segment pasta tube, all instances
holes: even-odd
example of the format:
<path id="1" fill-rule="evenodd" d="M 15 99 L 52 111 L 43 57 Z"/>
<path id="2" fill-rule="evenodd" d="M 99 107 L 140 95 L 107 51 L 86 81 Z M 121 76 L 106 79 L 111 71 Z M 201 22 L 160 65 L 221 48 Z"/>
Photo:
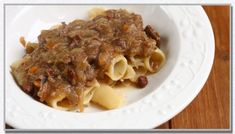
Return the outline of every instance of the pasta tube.
<path id="1" fill-rule="evenodd" d="M 120 55 L 116 56 L 116 57 L 112 59 L 111 64 L 109 67 L 107 72 L 106 73 L 107 77 L 108 76 L 114 81 L 120 80 L 125 74 L 127 69 L 127 61 L 125 57 L 121 55 Z"/>
<path id="2" fill-rule="evenodd" d="M 144 62 L 145 66 L 149 71 L 153 73 L 153 72 L 157 72 L 161 67 L 164 63 L 165 61 L 165 55 L 160 49 L 156 49 L 154 53 L 150 56 L 146 58 L 145 58 Z"/>
<path id="3" fill-rule="evenodd" d="M 85 105 L 89 104 L 89 103 L 91 100 L 94 94 L 96 88 L 100 87 L 100 85 L 96 79 L 93 85 L 93 86 L 90 87 L 84 91 L 84 97 L 83 104 Z"/>
<path id="4" fill-rule="evenodd" d="M 48 104 L 52 107 L 56 109 L 63 110 L 70 110 L 70 106 L 67 99 L 65 94 L 60 94 L 55 97 L 50 98 L 47 100 L 46 100 Z"/>

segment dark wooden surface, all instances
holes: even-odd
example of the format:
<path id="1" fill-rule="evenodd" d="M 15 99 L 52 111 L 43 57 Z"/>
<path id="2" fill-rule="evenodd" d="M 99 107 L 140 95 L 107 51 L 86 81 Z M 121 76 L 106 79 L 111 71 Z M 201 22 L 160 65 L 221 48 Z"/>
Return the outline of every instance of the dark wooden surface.
<path id="1" fill-rule="evenodd" d="M 205 6 L 203 7 L 207 14 L 211 22 L 213 28 L 215 39 L 215 57 L 213 67 L 208 79 L 202 90 L 192 103 L 189 106 L 176 116 L 174 118 L 158 127 L 156 128 L 163 128 L 161 129 L 168 128 L 179 129 L 190 128 L 194 129 L 201 128 L 221 128 L 225 129 L 230 127 L 230 117 L 229 119 L 230 109 L 229 107 L 230 103 L 230 91 L 229 86 L 230 82 L 229 82 L 230 54 L 229 35 L 230 28 L 229 24 L 230 18 L 229 16 L 230 8 L 229 6 Z"/>
<path id="2" fill-rule="evenodd" d="M 174 128 L 174 129 L 181 128 L 194 128 L 192 129 L 201 128 L 229 128 L 229 113 L 230 115 L 229 106 L 229 99 L 230 95 L 229 86 L 229 64 L 230 60 L 229 55 L 230 55 L 229 38 L 229 23 L 230 19 L 229 14 L 230 6 L 205 6 L 203 7 L 207 14 L 211 22 L 213 29 L 215 37 L 215 58 L 211 73 L 207 81 L 199 95 L 195 99 L 189 106 L 176 116 L 174 118 L 158 127 L 163 129 Z M 6 126 L 7 128 L 11 128 L 10 126 Z"/>

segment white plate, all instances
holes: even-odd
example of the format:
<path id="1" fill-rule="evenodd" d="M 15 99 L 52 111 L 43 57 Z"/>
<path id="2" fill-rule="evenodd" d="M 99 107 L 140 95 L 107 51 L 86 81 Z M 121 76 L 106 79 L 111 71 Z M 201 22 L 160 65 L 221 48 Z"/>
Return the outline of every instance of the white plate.
<path id="1" fill-rule="evenodd" d="M 208 76 L 213 63 L 214 53 L 214 41 L 213 32 L 209 20 L 206 15 L 201 6 L 169 6 L 147 5 L 96 5 L 71 5 L 47 6 L 7 6 L 6 9 L 6 66 L 5 64 L 6 72 L 6 120 L 8 124 L 16 128 L 33 129 L 101 129 L 138 129 L 153 128 L 165 122 L 170 119 L 186 107 L 195 97 L 200 91 Z M 10 73 L 10 65 L 15 61 L 23 56 L 24 52 L 18 41 L 20 36 L 24 35 L 28 41 L 36 41 L 41 29 L 46 29 L 53 25 L 63 21 L 68 22 L 77 18 L 86 19 L 89 10 L 94 6 L 109 8 L 124 8 L 142 15 L 145 25 L 150 23 L 161 35 L 162 39 L 162 43 L 161 47 L 166 54 L 166 64 L 158 73 L 148 77 L 149 83 L 146 88 L 142 89 L 127 90 L 126 97 L 126 105 L 121 108 L 113 110 L 105 111 L 96 108 L 92 106 L 86 108 L 84 113 L 67 112 L 54 109 L 34 100 L 30 97 L 21 91 L 14 81 Z"/>

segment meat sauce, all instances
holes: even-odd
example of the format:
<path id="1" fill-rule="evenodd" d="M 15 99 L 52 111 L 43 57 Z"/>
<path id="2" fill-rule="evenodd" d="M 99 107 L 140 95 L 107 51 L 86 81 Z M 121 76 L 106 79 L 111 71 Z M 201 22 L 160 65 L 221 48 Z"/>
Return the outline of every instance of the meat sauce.
<path id="1" fill-rule="evenodd" d="M 133 13 L 130 13 L 125 10 L 119 9 L 121 10 L 108 10 L 92 19 L 87 21 L 83 20 L 75 20 L 72 22 L 67 24 L 62 22 L 60 26 L 56 28 L 48 30 L 42 30 L 40 35 L 38 37 L 38 43 L 32 43 L 28 42 L 26 46 L 26 54 L 24 57 L 24 61 L 18 68 L 13 70 L 13 74 L 23 90 L 43 102 L 56 90 L 65 93 L 69 99 L 70 102 L 76 105 L 79 92 L 90 86 L 93 80 L 97 79 L 98 81 L 107 78 L 104 73 L 107 69 L 113 57 L 119 54 L 123 54 L 127 59 L 132 56 L 137 56 L 146 57 L 152 54 L 153 52 L 159 44 L 160 38 L 158 34 L 154 33 L 152 28 L 148 25 L 144 30 L 141 16 Z M 147 83 L 147 79 L 142 77 L 139 80 L 139 87 L 144 87 Z M 21 42 L 25 43 L 21 37 Z"/>

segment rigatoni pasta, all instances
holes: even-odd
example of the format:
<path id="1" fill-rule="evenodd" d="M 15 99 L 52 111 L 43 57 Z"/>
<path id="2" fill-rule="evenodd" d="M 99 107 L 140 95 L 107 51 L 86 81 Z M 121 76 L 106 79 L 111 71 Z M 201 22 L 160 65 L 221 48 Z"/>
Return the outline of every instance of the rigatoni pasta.
<path id="1" fill-rule="evenodd" d="M 153 54 L 146 58 L 144 60 L 145 67 L 149 70 L 147 71 L 153 72 L 157 72 L 161 67 L 164 63 L 165 61 L 165 55 L 160 49 L 156 49 Z"/>
<path id="2" fill-rule="evenodd" d="M 143 88 L 148 84 L 147 75 L 157 72 L 164 64 L 166 58 L 163 52 L 160 48 L 160 36 L 152 27 L 148 25 L 143 29 L 143 21 L 141 16 L 134 13 L 130 13 L 126 10 L 122 9 L 114 10 L 116 9 L 105 10 L 101 8 L 97 8 L 90 12 L 90 20 L 83 20 L 77 19 L 69 23 L 63 22 L 54 26 L 47 30 L 42 30 L 38 38 L 38 42 L 33 43 L 25 41 L 24 37 L 20 37 L 20 41 L 25 48 L 26 52 L 24 56 L 21 60 L 17 61 L 11 65 L 12 73 L 16 81 L 22 90 L 37 100 L 54 108 L 69 111 L 78 111 L 83 112 L 90 103 L 95 103 L 107 109 L 112 109 L 120 107 L 125 104 L 125 99 L 123 90 L 118 90 L 119 84 L 127 85 L 132 84 L 139 88 Z"/>
<path id="3" fill-rule="evenodd" d="M 126 71 L 123 77 L 121 78 L 125 80 L 126 79 L 128 79 L 132 81 L 135 77 L 136 76 L 136 72 L 135 71 L 131 65 L 127 65 Z"/>
<path id="4" fill-rule="evenodd" d="M 46 101 L 48 104 L 49 105 L 52 107 L 56 109 L 63 110 L 71 110 L 74 108 L 70 106 L 69 103 L 68 99 L 67 99 L 65 94 L 60 94 L 58 95 L 47 99 Z"/>
<path id="5" fill-rule="evenodd" d="M 84 105 L 88 105 L 90 102 L 93 96 L 96 89 L 100 87 L 100 85 L 98 81 L 96 79 L 94 83 L 91 87 L 90 87 L 84 91 L 84 98 L 83 103 Z"/>
<path id="6" fill-rule="evenodd" d="M 126 58 L 122 55 L 117 55 L 119 56 L 115 56 L 111 61 L 111 64 L 110 64 L 106 73 L 106 75 L 108 75 L 113 81 L 117 81 L 124 77 L 125 74 L 127 70 L 127 62 Z"/>

